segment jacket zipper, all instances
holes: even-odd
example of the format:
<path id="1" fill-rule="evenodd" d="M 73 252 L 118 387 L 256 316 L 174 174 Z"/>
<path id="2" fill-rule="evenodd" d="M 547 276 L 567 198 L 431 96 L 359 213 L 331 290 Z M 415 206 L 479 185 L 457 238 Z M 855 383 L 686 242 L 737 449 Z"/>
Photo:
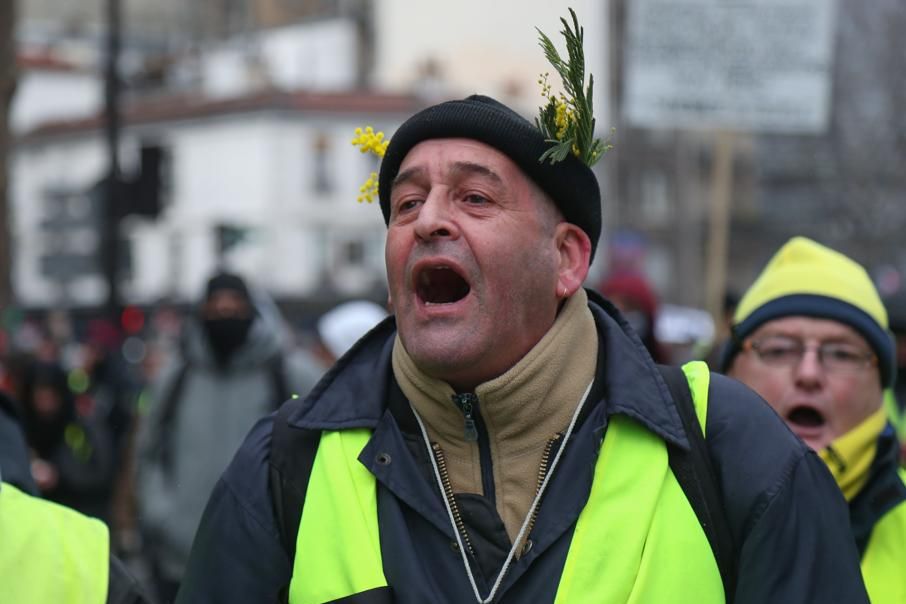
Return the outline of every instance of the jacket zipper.
<path id="1" fill-rule="evenodd" d="M 539 465 L 535 495 L 539 492 L 548 472 L 551 455 L 555 444 L 561 439 L 562 433 L 556 433 L 547 443 L 543 452 L 541 461 Z M 528 538 L 532 531 L 541 505 L 540 501 L 533 512 L 524 536 L 526 542 L 528 542 Z M 526 547 L 523 543 L 523 549 Z"/>
<path id="2" fill-rule="evenodd" d="M 454 519 L 455 524 L 469 553 L 474 556 L 474 552 L 457 503 L 455 499 L 452 485 L 449 476 L 444 454 L 438 443 L 432 443 L 431 447 L 434 454 L 443 487 L 444 494 L 450 506 Z"/>
<path id="3" fill-rule="evenodd" d="M 460 409 L 464 416 L 464 439 L 468 442 L 474 442 L 478 441 L 478 432 L 475 417 L 478 400 L 477 396 L 473 393 L 464 393 L 462 394 L 456 394 L 452 395 L 453 403 Z"/>
<path id="4" fill-rule="evenodd" d="M 493 468 L 488 434 L 479 411 L 479 398 L 473 393 L 452 394 L 453 403 L 462 411 L 464 418 L 464 437 L 466 441 L 478 443 L 483 494 L 492 504 L 496 504 L 496 496 L 493 477 Z"/>

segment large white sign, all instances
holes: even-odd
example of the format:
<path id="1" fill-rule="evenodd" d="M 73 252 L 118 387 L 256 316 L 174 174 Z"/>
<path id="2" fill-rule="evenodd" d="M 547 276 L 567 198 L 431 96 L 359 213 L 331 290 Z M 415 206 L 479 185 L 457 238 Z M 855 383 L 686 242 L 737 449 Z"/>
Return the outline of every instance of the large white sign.
<path id="1" fill-rule="evenodd" d="M 624 115 L 630 124 L 643 127 L 662 128 L 689 127 L 803 133 L 824 131 L 828 122 L 835 14 L 835 0 L 632 0 L 627 3 L 627 38 L 625 62 Z"/>

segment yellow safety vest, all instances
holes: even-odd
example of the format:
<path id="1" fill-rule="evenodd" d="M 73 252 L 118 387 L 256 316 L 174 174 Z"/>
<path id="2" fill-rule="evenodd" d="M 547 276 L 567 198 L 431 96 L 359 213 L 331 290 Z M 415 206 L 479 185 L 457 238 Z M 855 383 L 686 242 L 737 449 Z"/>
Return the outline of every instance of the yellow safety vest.
<path id="1" fill-rule="evenodd" d="M 27 495 L 9 483 L 0 483 L 0 603 L 53 604 L 103 604 L 107 598 L 109 563 L 109 542 L 108 529 L 104 523 L 54 503 Z"/>
<path id="2" fill-rule="evenodd" d="M 872 604 L 906 604 L 906 502 L 902 502 L 885 514 L 874 526 L 861 562 L 862 573 Z M 900 476 L 906 483 L 906 471 L 900 469 Z"/>
<path id="3" fill-rule="evenodd" d="M 685 601 L 706 604 L 725 602 L 722 580 L 710 545 L 692 508 L 670 468 L 665 442 L 632 419 L 618 414 L 610 420 L 598 459 L 590 496 L 577 521 L 556 596 L 557 604 L 592 602 L 647 604 Z M 323 432 L 314 462 L 299 527 L 289 598 L 290 604 L 320 604 L 388 585 L 383 569 L 378 523 L 376 478 L 356 459 L 372 435 L 368 429 Z M 709 372 L 702 362 L 684 365 L 700 424 L 705 427 Z"/>

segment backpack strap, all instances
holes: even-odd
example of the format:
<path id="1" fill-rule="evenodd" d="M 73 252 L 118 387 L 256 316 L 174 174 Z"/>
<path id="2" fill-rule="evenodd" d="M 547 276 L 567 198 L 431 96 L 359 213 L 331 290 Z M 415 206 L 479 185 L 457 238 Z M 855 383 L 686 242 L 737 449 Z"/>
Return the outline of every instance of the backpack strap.
<path id="1" fill-rule="evenodd" d="M 321 430 L 296 428 L 289 424 L 288 417 L 296 405 L 286 404 L 281 406 L 274 418 L 268 480 L 274 513 L 282 545 L 291 563 L 295 558 L 296 542 L 308 485 L 320 441 Z M 288 584 L 281 594 L 281 602 L 286 602 L 288 597 Z"/>
<path id="2" fill-rule="evenodd" d="M 172 470 L 172 453 L 173 447 L 169 446 L 169 441 L 178 404 L 191 364 L 186 360 L 178 370 L 165 395 L 162 399 L 161 411 L 158 417 L 156 437 L 154 441 L 153 449 L 159 455 L 164 472 L 169 475 Z"/>
<path id="3" fill-rule="evenodd" d="M 737 572 L 737 562 L 729 523 L 727 519 L 715 472 L 711 463 L 704 436 L 704 423 L 699 421 L 686 375 L 680 367 L 657 365 L 674 401 L 690 444 L 689 451 L 668 443 L 669 465 L 692 507 L 705 533 L 713 551 L 723 583 L 726 602 L 730 604 L 734 600 Z"/>

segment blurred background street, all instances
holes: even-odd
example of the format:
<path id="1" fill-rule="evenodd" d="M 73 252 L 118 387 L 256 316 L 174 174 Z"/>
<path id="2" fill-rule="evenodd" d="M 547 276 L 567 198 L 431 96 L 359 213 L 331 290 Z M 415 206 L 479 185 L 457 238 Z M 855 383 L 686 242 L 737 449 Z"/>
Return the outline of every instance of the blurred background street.
<path id="1" fill-rule="evenodd" d="M 325 370 L 317 321 L 331 308 L 352 299 L 386 305 L 383 220 L 377 206 L 355 203 L 361 184 L 378 163 L 349 144 L 355 128 L 369 125 L 390 135 L 405 118 L 426 105 L 478 92 L 495 96 L 532 119 L 542 102 L 538 75 L 550 70 L 537 43 L 536 27 L 553 35 L 565 7 L 541 0 L 404 2 L 397 0 L 19 0 L 0 3 L 0 241 L 0 378 L 27 415 L 37 386 L 55 386 L 87 428 L 106 432 L 110 459 L 96 460 L 83 450 L 82 486 L 60 498 L 111 523 L 121 552 L 141 572 L 142 537 L 134 493 L 135 438 L 158 373 L 179 350 L 186 322 L 197 317 L 208 277 L 222 270 L 243 276 L 257 310 L 267 308 L 288 354 L 300 358 L 316 373 Z M 595 167 L 603 192 L 604 233 L 588 284 L 618 302 L 659 359 L 674 362 L 707 357 L 725 335 L 726 313 L 780 243 L 802 234 L 839 250 L 867 267 L 895 317 L 906 317 L 906 7 L 902 0 L 766 0 L 726 3 L 709 0 L 576 0 L 571 3 L 584 27 L 588 70 L 593 73 L 598 136 L 610 136 L 615 148 Z M 35 470 L 52 494 L 55 477 L 40 466 Z"/>

